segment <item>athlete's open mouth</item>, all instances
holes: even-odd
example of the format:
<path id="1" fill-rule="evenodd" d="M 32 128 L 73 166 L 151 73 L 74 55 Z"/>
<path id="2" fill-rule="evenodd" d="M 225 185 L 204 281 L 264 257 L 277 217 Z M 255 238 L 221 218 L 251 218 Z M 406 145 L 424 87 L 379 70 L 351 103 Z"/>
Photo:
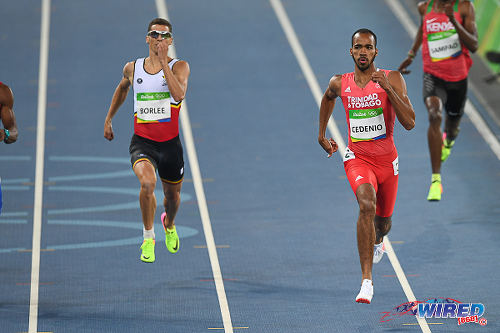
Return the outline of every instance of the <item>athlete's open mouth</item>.
<path id="1" fill-rule="evenodd" d="M 364 64 L 368 62 L 368 59 L 364 57 L 360 57 L 359 60 L 360 63 Z"/>

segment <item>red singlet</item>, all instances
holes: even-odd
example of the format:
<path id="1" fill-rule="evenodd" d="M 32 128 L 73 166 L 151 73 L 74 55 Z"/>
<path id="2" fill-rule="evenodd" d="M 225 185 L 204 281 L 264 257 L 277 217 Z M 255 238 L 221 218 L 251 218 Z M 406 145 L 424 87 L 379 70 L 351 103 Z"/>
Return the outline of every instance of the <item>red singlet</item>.
<path id="1" fill-rule="evenodd" d="M 374 156 L 387 155 L 396 149 L 394 143 L 393 134 L 395 119 L 395 113 L 384 89 L 377 83 L 371 81 L 362 89 L 357 86 L 354 80 L 354 72 L 342 74 L 341 98 L 346 114 L 346 118 L 349 131 L 349 139 L 348 148 L 356 154 L 362 154 L 368 156 Z M 387 76 L 390 70 L 384 70 Z"/>
<path id="2" fill-rule="evenodd" d="M 433 6 L 434 0 L 428 1 L 427 13 L 424 15 L 422 24 L 423 30 L 422 52 L 423 66 L 424 71 L 444 80 L 452 82 L 460 81 L 466 78 L 472 64 L 472 60 L 469 54 L 469 50 L 461 43 L 454 26 L 445 13 L 439 13 L 435 12 Z M 457 21 L 462 25 L 463 21 L 458 11 L 458 0 L 456 0 L 454 6 L 454 15 Z"/>
<path id="3" fill-rule="evenodd" d="M 363 89 L 358 87 L 354 80 L 354 73 L 347 73 L 342 75 L 341 90 L 341 97 L 346 114 L 346 118 L 349 130 L 349 142 L 344 157 L 344 167 L 351 187 L 355 194 L 358 186 L 365 183 L 371 183 L 377 194 L 376 215 L 383 217 L 388 217 L 392 215 L 396 199 L 398 180 L 398 157 L 393 138 L 393 134 L 395 119 L 395 113 L 384 89 L 371 80 Z M 384 70 L 387 76 L 391 71 Z"/>

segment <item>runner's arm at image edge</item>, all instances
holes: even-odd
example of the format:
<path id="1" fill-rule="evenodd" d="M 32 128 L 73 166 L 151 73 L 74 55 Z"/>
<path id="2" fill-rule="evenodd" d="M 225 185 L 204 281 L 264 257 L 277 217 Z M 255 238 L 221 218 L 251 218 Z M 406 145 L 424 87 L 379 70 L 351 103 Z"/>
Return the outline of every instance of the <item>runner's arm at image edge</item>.
<path id="1" fill-rule="evenodd" d="M 0 105 L 1 107 L 0 112 L 0 116 L 4 129 L 9 130 L 9 138 L 4 141 L 5 137 L 5 133 L 4 130 L 0 130 L 0 141 L 3 141 L 8 144 L 14 143 L 18 137 L 18 129 L 16 119 L 13 110 L 14 99 L 12 91 L 7 85 L 2 85 L 0 89 Z"/>

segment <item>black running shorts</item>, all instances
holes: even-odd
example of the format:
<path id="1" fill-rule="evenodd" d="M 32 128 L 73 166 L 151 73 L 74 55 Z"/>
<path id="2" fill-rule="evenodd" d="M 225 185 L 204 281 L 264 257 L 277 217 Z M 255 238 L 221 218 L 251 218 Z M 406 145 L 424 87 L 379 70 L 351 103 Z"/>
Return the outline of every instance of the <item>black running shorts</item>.
<path id="1" fill-rule="evenodd" d="M 131 140 L 129 150 L 133 169 L 138 162 L 146 160 L 150 162 L 158 171 L 158 173 L 162 181 L 170 183 L 179 183 L 183 180 L 184 171 L 183 150 L 181 142 L 178 136 L 168 141 L 162 142 L 157 142 L 134 134 Z"/>
<path id="2" fill-rule="evenodd" d="M 444 106 L 447 115 L 451 117 L 461 117 L 464 112 L 464 108 L 467 97 L 467 78 L 463 80 L 455 82 L 446 81 L 424 71 L 423 80 L 423 94 L 424 104 L 427 97 L 436 96 L 440 98 Z"/>

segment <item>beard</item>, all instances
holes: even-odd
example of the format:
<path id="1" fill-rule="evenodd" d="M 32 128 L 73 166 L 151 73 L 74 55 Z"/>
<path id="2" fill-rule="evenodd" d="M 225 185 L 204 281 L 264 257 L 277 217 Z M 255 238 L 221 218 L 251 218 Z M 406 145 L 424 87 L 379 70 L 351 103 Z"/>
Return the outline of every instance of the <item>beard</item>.
<path id="1" fill-rule="evenodd" d="M 354 57 L 353 55 L 352 57 L 355 63 L 357 68 L 362 71 L 364 72 L 366 70 L 371 66 L 374 61 L 375 57 L 372 57 L 374 58 L 370 60 L 367 58 L 368 61 L 364 64 L 360 64 Z"/>

